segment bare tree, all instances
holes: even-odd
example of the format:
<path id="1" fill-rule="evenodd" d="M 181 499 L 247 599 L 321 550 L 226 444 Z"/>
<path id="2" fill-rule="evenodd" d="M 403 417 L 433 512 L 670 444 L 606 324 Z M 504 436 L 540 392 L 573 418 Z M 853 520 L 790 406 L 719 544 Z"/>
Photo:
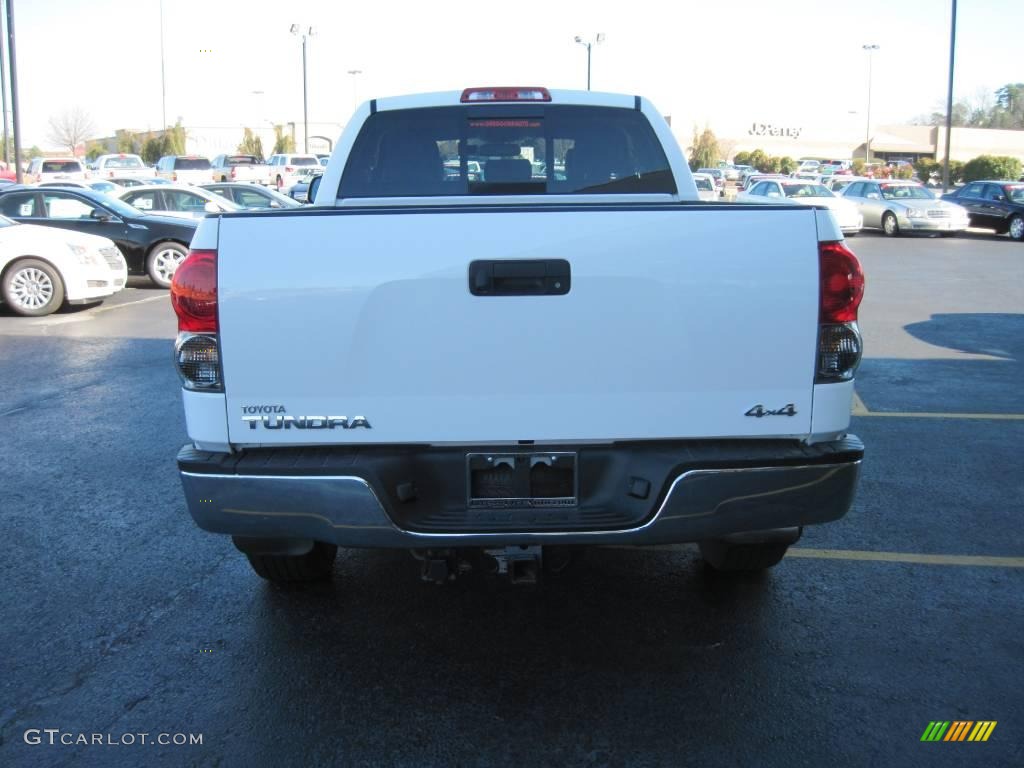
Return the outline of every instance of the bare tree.
<path id="1" fill-rule="evenodd" d="M 74 155 L 77 146 L 95 132 L 95 127 L 91 117 L 83 108 L 75 106 L 49 118 L 50 133 L 48 135 L 48 140 L 55 144 L 67 149 Z"/>

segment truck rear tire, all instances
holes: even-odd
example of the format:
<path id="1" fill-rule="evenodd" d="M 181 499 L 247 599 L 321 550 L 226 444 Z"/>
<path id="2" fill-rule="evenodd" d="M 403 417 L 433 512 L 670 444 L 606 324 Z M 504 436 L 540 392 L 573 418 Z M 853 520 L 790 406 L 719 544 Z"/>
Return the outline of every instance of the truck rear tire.
<path id="1" fill-rule="evenodd" d="M 242 549 L 255 573 L 262 578 L 275 583 L 304 583 L 328 581 L 331 577 L 337 549 L 336 545 L 315 541 L 308 552 L 298 555 L 285 555 L 263 554 Z"/>
<path id="2" fill-rule="evenodd" d="M 731 543 L 720 540 L 710 540 L 699 543 L 700 554 L 706 563 L 715 570 L 726 572 L 745 572 L 765 570 L 778 564 L 786 554 L 789 544 L 785 543 Z"/>

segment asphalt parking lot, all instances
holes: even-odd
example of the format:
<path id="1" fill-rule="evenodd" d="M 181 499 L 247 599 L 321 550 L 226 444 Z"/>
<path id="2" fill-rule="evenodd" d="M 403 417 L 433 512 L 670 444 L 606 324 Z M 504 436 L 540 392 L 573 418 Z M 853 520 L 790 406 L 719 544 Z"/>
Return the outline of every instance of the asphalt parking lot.
<path id="1" fill-rule="evenodd" d="M 1024 560 L 1024 245 L 970 232 L 954 239 L 858 237 L 849 242 L 864 262 L 869 286 L 861 315 L 866 344 L 852 429 L 868 446 L 859 495 L 852 512 L 838 523 L 811 529 L 781 565 L 763 577 L 721 578 L 705 572 L 693 547 L 597 550 L 538 589 L 518 589 L 472 576 L 443 589 L 418 581 L 416 563 L 405 553 L 341 552 L 331 586 L 287 591 L 260 582 L 227 539 L 199 532 L 185 510 L 173 460 L 186 435 L 170 353 L 175 324 L 166 294 L 135 277 L 126 291 L 97 308 L 66 310 L 45 319 L 20 319 L 0 307 L 0 534 L 6 544 L 0 566 L 0 643 L 5 655 L 0 687 L 0 765 L 464 765 L 1007 766 L 1024 764 L 1024 697 L 1021 692 Z M 49 728 L 77 733 L 202 733 L 202 746 L 68 746 L 24 743 L 25 730 Z M 932 721 L 998 721 L 986 743 L 921 743 L 921 735 Z"/>

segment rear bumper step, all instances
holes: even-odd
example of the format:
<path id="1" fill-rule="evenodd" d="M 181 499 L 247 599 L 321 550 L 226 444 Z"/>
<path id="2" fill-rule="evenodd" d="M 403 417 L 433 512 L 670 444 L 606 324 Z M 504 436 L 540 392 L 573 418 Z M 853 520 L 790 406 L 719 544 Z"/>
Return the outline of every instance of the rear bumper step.
<path id="1" fill-rule="evenodd" d="M 828 522 L 844 516 L 852 502 L 864 449 L 860 439 L 850 436 L 839 441 L 808 446 L 788 441 L 668 442 L 550 448 L 550 452 L 570 451 L 577 456 L 578 503 L 570 507 L 477 509 L 467 502 L 466 456 L 487 453 L 487 446 L 452 449 L 413 447 L 259 449 L 230 454 L 210 453 L 185 446 L 177 457 L 189 511 L 201 529 L 238 536 L 313 539 L 351 547 L 421 548 L 551 544 L 661 544 L 686 542 Z"/>

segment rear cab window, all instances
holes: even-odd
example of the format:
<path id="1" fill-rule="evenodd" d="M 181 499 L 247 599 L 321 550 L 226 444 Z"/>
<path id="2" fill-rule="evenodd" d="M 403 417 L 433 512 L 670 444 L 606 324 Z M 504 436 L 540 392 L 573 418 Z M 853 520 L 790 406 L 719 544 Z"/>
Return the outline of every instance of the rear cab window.
<path id="1" fill-rule="evenodd" d="M 54 161 L 51 160 L 42 162 L 41 173 L 74 173 L 83 171 L 81 164 L 77 160 L 61 161 Z"/>
<path id="2" fill-rule="evenodd" d="M 205 158 L 192 158 L 178 157 L 173 162 L 173 166 L 175 170 L 209 170 L 211 167 L 209 160 Z"/>
<path id="3" fill-rule="evenodd" d="M 626 108 L 565 105 L 506 105 L 466 105 L 376 112 L 363 125 L 345 166 L 337 197 L 344 198 L 503 195 L 628 194 L 675 194 L 677 190 L 667 159 L 650 123 L 640 111 Z"/>
<path id="4" fill-rule="evenodd" d="M 116 169 L 134 169 L 145 168 L 140 158 L 136 157 L 124 156 L 126 157 L 116 157 L 106 158 L 103 162 L 103 168 Z"/>
<path id="5" fill-rule="evenodd" d="M 222 160 L 222 166 L 229 167 L 246 166 L 255 165 L 259 162 L 255 156 L 249 155 L 234 155 L 232 156 L 227 156 Z"/>

